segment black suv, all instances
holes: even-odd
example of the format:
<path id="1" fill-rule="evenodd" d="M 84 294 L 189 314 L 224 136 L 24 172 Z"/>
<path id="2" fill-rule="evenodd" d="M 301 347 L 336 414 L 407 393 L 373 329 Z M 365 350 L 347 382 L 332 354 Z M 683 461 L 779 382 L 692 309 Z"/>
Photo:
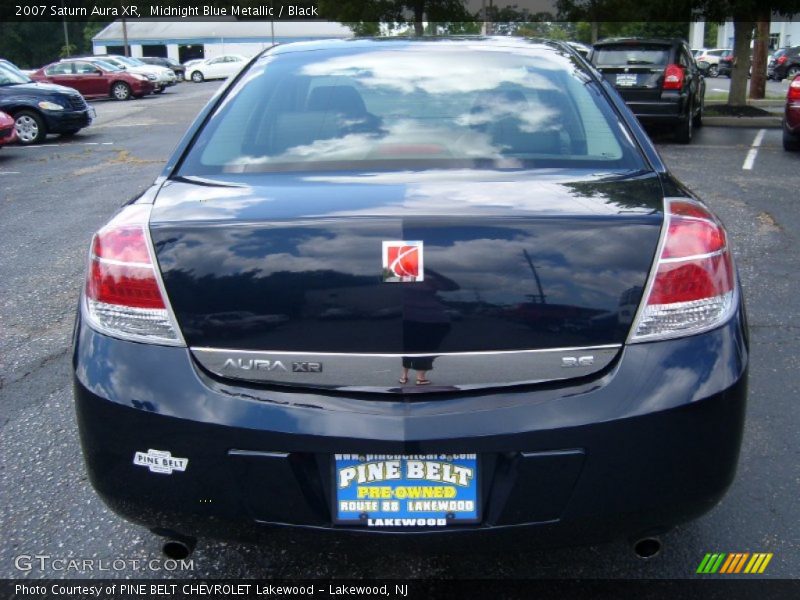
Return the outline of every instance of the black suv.
<path id="1" fill-rule="evenodd" d="M 793 80 L 796 75 L 800 74 L 800 46 L 793 46 L 795 47 L 784 48 L 777 51 L 773 54 L 768 64 L 768 78 L 780 81 L 786 78 Z"/>
<path id="2" fill-rule="evenodd" d="M 667 124 L 675 126 L 675 138 L 682 143 L 691 143 L 694 127 L 701 127 L 704 104 L 705 82 L 688 46 L 683 40 L 671 39 L 613 38 L 596 43 L 588 59 L 618 91 L 628 106 L 644 125 Z"/>

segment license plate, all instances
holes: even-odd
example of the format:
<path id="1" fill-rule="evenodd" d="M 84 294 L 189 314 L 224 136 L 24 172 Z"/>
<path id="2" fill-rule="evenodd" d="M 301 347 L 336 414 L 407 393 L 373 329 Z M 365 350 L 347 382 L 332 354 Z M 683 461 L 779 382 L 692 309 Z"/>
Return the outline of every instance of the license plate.
<path id="1" fill-rule="evenodd" d="M 334 521 L 339 524 L 358 525 L 369 527 L 440 527 L 480 522 L 479 498 L 478 459 L 476 454 L 406 455 L 372 455 L 336 454 L 333 462 L 334 488 Z"/>
<path id="2" fill-rule="evenodd" d="M 616 85 L 625 87 L 636 86 L 638 78 L 636 74 L 616 74 Z"/>

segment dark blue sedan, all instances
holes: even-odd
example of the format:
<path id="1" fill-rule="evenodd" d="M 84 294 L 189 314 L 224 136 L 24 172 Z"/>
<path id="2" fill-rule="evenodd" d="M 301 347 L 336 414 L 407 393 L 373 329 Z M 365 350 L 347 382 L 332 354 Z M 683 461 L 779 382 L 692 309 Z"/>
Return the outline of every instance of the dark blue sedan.
<path id="1" fill-rule="evenodd" d="M 567 45 L 512 39 L 469 38 L 442 40 L 357 40 L 288 44 L 265 51 L 221 90 L 196 119 L 159 178 L 96 233 L 74 339 L 75 394 L 82 444 L 92 484 L 108 505 L 123 516 L 188 547 L 196 535 L 256 539 L 278 525 L 337 532 L 523 537 L 530 544 L 572 543 L 623 537 L 637 541 L 640 554 L 656 553 L 658 535 L 715 507 L 734 478 L 744 421 L 749 351 L 745 313 L 727 232 L 712 211 L 670 175 L 651 143 L 612 86 Z"/>

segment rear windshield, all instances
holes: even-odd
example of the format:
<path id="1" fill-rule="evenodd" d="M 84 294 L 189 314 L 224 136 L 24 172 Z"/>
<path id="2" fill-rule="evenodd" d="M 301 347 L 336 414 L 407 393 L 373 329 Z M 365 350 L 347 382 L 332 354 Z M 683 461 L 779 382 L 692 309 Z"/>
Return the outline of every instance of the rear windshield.
<path id="1" fill-rule="evenodd" d="M 294 52 L 264 57 L 243 76 L 213 115 L 187 153 L 179 169 L 180 176 L 200 176 L 224 173 L 342 169 L 372 169 L 391 170 L 436 168 L 570 166 L 622 170 L 643 168 L 640 156 L 600 89 L 568 54 L 549 50 L 526 54 L 518 48 L 477 51 L 464 46 L 428 48 L 415 46 L 363 50 Z"/>
<path id="2" fill-rule="evenodd" d="M 597 47 L 591 60 L 597 67 L 628 65 L 649 65 L 664 66 L 668 65 L 670 52 L 668 47 L 656 45 L 639 45 L 626 44 L 622 45 L 608 45 Z"/>

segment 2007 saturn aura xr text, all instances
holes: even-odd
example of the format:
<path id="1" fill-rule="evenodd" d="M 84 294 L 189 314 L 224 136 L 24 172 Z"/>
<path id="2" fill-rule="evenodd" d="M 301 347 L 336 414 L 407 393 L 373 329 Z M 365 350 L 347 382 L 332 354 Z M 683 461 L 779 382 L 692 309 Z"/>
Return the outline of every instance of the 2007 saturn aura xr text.
<path id="1" fill-rule="evenodd" d="M 226 84 L 202 111 L 155 182 L 94 235 L 74 338 L 75 397 L 82 445 L 91 482 L 112 510 L 163 535 L 256 538 L 280 525 L 331 531 L 471 538 L 506 533 L 529 542 L 551 544 L 653 536 L 713 508 L 734 478 L 743 428 L 749 350 L 745 311 L 727 233 L 712 211 L 675 180 L 614 88 L 566 44 L 508 38 L 334 40 L 283 45 L 262 53 Z"/>

